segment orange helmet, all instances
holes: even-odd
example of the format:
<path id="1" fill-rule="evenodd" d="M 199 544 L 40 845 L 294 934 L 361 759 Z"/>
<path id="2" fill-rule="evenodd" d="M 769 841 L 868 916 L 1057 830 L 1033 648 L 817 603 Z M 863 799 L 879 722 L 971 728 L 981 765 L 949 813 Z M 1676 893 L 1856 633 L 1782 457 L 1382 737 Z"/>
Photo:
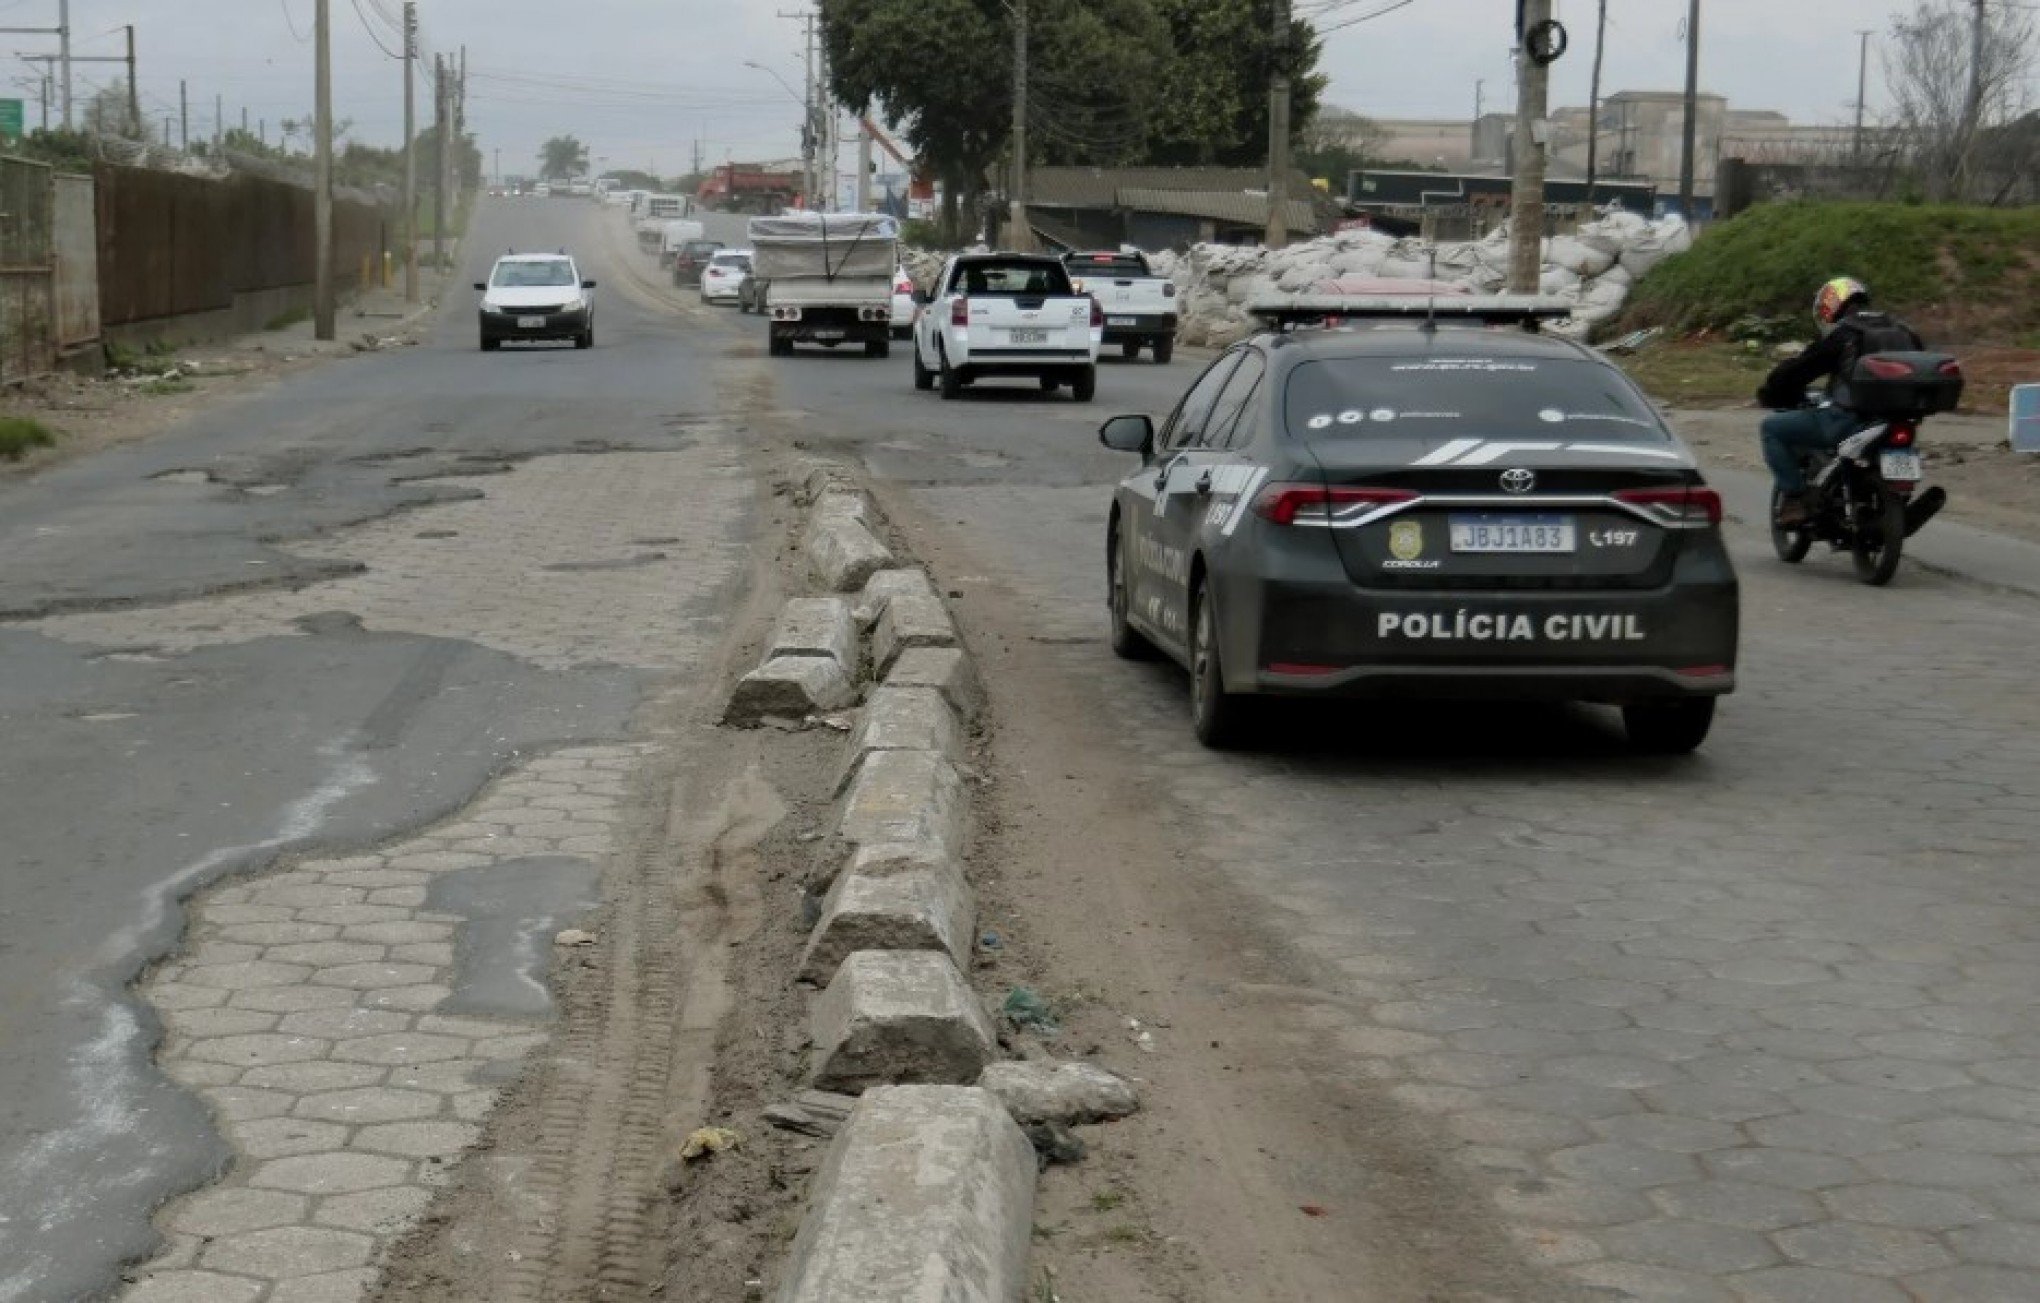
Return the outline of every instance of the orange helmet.
<path id="1" fill-rule="evenodd" d="M 1833 327 L 1851 308 L 1867 306 L 1870 300 L 1870 290 L 1864 283 L 1849 277 L 1839 277 L 1823 285 L 1817 295 L 1814 310 L 1817 322 L 1824 331 Z"/>

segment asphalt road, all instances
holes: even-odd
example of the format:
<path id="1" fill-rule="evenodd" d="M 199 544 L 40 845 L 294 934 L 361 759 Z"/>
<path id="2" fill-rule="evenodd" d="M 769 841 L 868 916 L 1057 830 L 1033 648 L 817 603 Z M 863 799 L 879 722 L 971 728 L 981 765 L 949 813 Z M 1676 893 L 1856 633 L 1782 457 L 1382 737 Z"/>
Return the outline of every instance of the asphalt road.
<path id="1" fill-rule="evenodd" d="M 1113 411 L 1166 412 L 1200 364 L 1106 366 L 1094 406 L 988 385 L 951 404 L 910 390 L 903 365 L 803 354 L 775 368 L 780 404 L 829 416 L 816 441 L 859 458 L 923 519 L 969 612 L 1009 612 L 1026 633 L 1005 661 L 1106 722 L 1098 768 L 1139 777 L 1155 804 L 1132 817 L 1254 905 L 1238 934 L 1272 939 L 1311 973 L 1316 1020 L 1299 1033 L 1326 1088 L 1372 1082 L 1393 1134 L 1426 1138 L 1483 1197 L 1493 1232 L 1557 1295 L 1672 1300 L 2020 1300 L 2040 1297 L 2040 895 L 2031 872 L 2040 824 L 2040 697 L 2030 687 L 2040 608 L 2028 594 L 1960 578 L 2017 571 L 2031 550 L 1970 531 L 1924 542 L 1936 567 L 1909 566 L 1892 589 L 1867 590 L 1833 557 L 1788 570 L 1746 520 L 1731 529 L 1746 600 L 1743 683 L 1699 757 L 1670 763 L 1629 756 L 1611 712 L 1399 705 L 1282 715 L 1260 748 L 1231 756 L 1200 751 L 1190 735 L 1180 672 L 1116 662 L 1105 647 L 1102 532 L 1110 485 L 1129 463 L 1098 448 L 1094 426 Z M 1355 1208 L 1373 1198 L 1365 1176 L 1303 1153 L 1265 1161 L 1278 1200 Z"/>
<path id="2" fill-rule="evenodd" d="M 209 883 L 287 858 L 377 847 L 462 809 L 489 780 L 535 754 L 625 738 L 635 707 L 722 634 L 749 528 L 738 509 L 748 492 L 726 430 L 707 418 L 727 407 L 715 360 L 696 353 L 682 324 L 627 293 L 602 292 L 595 349 L 476 351 L 470 281 L 500 248 L 576 245 L 593 276 L 611 280 L 591 206 L 485 205 L 478 215 L 470 262 L 422 346 L 332 363 L 215 410 L 164 436 L 0 488 L 0 794 L 0 1242 L 0 1300 L 60 1300 L 96 1295 L 158 1243 L 147 1214 L 168 1196 L 223 1171 L 236 1155 L 199 1099 L 150 1064 L 163 1022 L 127 985 L 179 941 L 182 899 Z M 663 595 L 656 608 L 631 599 L 650 583 Z"/>

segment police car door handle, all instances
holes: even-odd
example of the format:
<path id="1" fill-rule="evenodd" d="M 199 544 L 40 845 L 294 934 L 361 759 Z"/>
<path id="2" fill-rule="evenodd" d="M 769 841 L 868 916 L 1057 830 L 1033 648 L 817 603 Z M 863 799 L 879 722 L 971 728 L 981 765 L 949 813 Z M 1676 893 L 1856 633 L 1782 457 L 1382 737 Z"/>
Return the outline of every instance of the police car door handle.
<path id="1" fill-rule="evenodd" d="M 1211 493 L 1213 486 L 1213 478 L 1211 470 L 1207 468 L 1202 474 L 1195 485 L 1195 492 L 1200 496 L 1207 496 Z"/>

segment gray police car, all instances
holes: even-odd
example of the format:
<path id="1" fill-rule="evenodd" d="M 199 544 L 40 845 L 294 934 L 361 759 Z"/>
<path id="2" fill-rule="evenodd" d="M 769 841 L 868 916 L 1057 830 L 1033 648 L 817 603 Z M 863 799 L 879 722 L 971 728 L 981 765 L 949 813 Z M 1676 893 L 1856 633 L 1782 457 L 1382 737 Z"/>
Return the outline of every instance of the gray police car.
<path id="1" fill-rule="evenodd" d="M 1720 530 L 1722 507 L 1687 450 L 1632 381 L 1594 350 L 1536 330 L 1566 307 L 1534 298 L 1359 299 L 1300 296 L 1254 305 L 1272 328 L 1227 350 L 1193 384 L 1158 431 L 1148 416 L 1117 416 L 1099 431 L 1108 447 L 1139 454 L 1142 466 L 1117 487 L 1106 540 L 1112 647 L 1130 659 L 1165 654 L 1190 669 L 1194 730 L 1210 746 L 1236 743 L 1255 696 L 1575 699 L 1620 707 L 1632 746 L 1647 753 L 1688 753 L 1706 739 L 1719 697 L 1734 689 L 1739 627 L 1738 585 Z"/>

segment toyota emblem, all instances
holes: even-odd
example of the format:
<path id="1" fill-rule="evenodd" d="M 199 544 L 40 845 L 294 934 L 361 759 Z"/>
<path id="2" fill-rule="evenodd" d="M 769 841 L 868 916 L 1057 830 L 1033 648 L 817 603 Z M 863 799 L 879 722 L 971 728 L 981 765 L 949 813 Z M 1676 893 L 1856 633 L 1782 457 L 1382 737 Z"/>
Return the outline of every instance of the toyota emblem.
<path id="1" fill-rule="evenodd" d="M 1526 494 L 1532 491 L 1536 484 L 1536 476 L 1533 471 L 1521 468 L 1514 468 L 1503 472 L 1500 477 L 1500 485 L 1505 492 L 1518 495 Z"/>

